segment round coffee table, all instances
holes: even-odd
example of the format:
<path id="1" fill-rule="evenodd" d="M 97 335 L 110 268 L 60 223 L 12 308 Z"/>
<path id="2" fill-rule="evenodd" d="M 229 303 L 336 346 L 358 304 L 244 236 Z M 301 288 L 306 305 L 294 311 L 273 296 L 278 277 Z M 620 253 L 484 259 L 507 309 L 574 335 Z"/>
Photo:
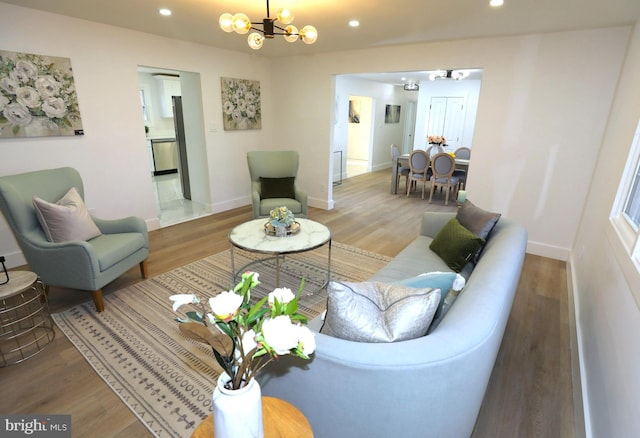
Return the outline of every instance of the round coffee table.
<path id="1" fill-rule="evenodd" d="M 280 274 L 281 264 L 284 256 L 313 250 L 328 244 L 327 269 L 327 277 L 323 287 L 330 281 L 331 261 L 331 234 L 328 228 L 324 225 L 308 219 L 297 218 L 296 220 L 300 225 L 300 229 L 297 233 L 285 236 L 275 236 L 267 234 L 264 227 L 267 217 L 246 222 L 233 228 L 228 237 L 231 244 L 231 267 L 232 283 L 235 283 L 239 275 L 247 270 L 249 266 L 269 260 L 275 260 L 276 280 L 276 287 L 280 287 Z M 234 254 L 234 247 L 253 253 L 264 254 L 268 256 L 252 261 L 236 270 Z"/>

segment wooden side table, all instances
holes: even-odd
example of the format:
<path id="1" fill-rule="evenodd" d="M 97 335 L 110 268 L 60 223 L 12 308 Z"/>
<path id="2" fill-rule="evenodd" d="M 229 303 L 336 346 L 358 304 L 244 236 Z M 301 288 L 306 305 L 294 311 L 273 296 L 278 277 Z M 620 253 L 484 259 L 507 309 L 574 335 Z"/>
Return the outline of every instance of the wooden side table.
<path id="1" fill-rule="evenodd" d="M 54 339 L 55 333 L 52 320 L 49 313 L 47 301 L 43 286 L 35 273 L 26 271 L 10 271 L 9 276 L 9 282 L 0 286 L 0 368 L 21 362 L 37 354 Z"/>
<path id="2" fill-rule="evenodd" d="M 262 397 L 263 420 L 264 434 L 265 438 L 313 438 L 313 433 L 307 419 L 299 410 L 289 403 L 283 400 L 272 397 Z M 214 437 L 214 433 L 213 414 L 204 419 L 192 434 L 190 438 L 209 438 Z"/>

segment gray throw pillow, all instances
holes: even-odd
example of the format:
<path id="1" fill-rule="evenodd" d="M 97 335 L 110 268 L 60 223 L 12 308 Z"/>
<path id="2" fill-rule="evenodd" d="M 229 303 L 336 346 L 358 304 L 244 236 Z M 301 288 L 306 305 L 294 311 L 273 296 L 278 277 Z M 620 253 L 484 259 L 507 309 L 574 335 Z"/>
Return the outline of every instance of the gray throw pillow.
<path id="1" fill-rule="evenodd" d="M 501 214 L 486 211 L 476 206 L 470 201 L 467 198 L 458 211 L 456 217 L 460 224 L 469 230 L 474 234 L 485 240 L 495 226 L 501 216 Z"/>
<path id="2" fill-rule="evenodd" d="M 62 198 L 55 203 L 48 202 L 36 196 L 32 199 L 38 219 L 48 240 L 52 242 L 63 242 L 75 240 L 80 240 L 87 241 L 102 234 L 91 217 L 79 193 L 75 187 L 72 187 Z"/>
<path id="3" fill-rule="evenodd" d="M 326 318 L 320 332 L 333 337 L 352 341 L 376 343 L 401 341 L 420 337 L 426 334 L 440 302 L 440 290 L 428 288 L 417 289 L 405 286 L 377 282 L 345 283 L 331 281 L 327 287 L 328 299 Z"/>

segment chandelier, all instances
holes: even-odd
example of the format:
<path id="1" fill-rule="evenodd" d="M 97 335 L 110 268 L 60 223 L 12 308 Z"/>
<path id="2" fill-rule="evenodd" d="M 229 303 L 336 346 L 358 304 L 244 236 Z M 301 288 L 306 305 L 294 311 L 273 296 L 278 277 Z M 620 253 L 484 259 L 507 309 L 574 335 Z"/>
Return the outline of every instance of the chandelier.
<path id="1" fill-rule="evenodd" d="M 308 24 L 299 30 L 291 24 L 295 18 L 292 9 L 283 8 L 279 8 L 276 13 L 276 18 L 270 18 L 269 0 L 266 0 L 267 17 L 258 22 L 251 22 L 247 15 L 240 13 L 233 15 L 229 13 L 223 13 L 219 19 L 219 23 L 222 30 L 226 32 L 235 32 L 241 34 L 246 34 L 251 30 L 255 30 L 248 37 L 248 44 L 252 49 L 257 50 L 261 48 L 265 39 L 273 39 L 275 35 L 282 35 L 287 42 L 294 42 L 300 38 L 305 44 L 312 44 L 316 42 L 318 35 L 316 28 Z M 287 27 L 282 27 L 275 24 L 277 21 Z"/>
<path id="2" fill-rule="evenodd" d="M 469 71 L 465 70 L 440 70 L 432 72 L 429 76 L 429 79 L 433 81 L 441 79 L 444 80 L 448 79 L 451 80 L 461 80 L 469 76 Z"/>

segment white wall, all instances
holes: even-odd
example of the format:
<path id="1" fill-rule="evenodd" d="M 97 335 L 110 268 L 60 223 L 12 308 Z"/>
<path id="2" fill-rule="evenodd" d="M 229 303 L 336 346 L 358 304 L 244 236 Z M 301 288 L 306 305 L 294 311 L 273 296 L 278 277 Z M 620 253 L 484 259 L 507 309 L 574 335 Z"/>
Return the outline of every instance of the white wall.
<path id="1" fill-rule="evenodd" d="M 589 432 L 592 437 L 640 437 L 640 344 L 637 340 L 640 329 L 640 309 L 631 292 L 640 288 L 631 275 L 626 280 L 616 253 L 619 242 L 612 232 L 608 219 L 640 115 L 640 26 L 636 24 L 606 129 L 601 140 L 602 146 L 575 242 L 570 261 L 581 353 L 582 375 Z"/>
<path id="2" fill-rule="evenodd" d="M 332 152 L 330 148 L 334 89 L 333 75 L 390 71 L 405 71 L 465 66 L 484 69 L 473 143 L 473 158 L 467 184 L 470 199 L 484 208 L 495 211 L 526 225 L 529 231 L 529 252 L 565 260 L 573 243 L 595 162 L 629 35 L 630 27 L 594 30 L 511 37 L 453 41 L 294 57 L 287 59 L 287 75 L 273 76 L 274 92 L 285 101 L 296 101 L 302 108 L 315 108 L 302 117 L 281 114 L 275 118 L 275 131 L 287 132 L 290 143 L 302 145 L 302 171 L 313 183 L 309 185 L 310 197 L 323 198 Z M 332 203 L 330 185 L 327 205 Z M 291 82 L 292 77 L 305 79 Z"/>
<path id="3" fill-rule="evenodd" d="M 83 176 L 87 204 L 99 217 L 111 218 L 135 215 L 145 218 L 151 227 L 158 223 L 154 202 L 150 163 L 147 151 L 139 100 L 137 66 L 144 65 L 200 74 L 207 160 L 205 162 L 210 174 L 210 202 L 214 213 L 250 203 L 246 154 L 248 150 L 272 147 L 272 90 L 268 60 L 251 53 L 231 52 L 42 12 L 0 3 L 0 38 L 3 50 L 67 57 L 71 59 L 85 135 L 81 137 L 54 137 L 23 139 L 0 139 L 0 174 L 4 175 L 52 167 L 69 166 L 77 168 Z M 224 132 L 222 128 L 220 76 L 261 80 L 263 125 L 261 130 Z M 24 262 L 4 219 L 0 217 L 0 254 L 7 255 L 10 267 Z"/>

